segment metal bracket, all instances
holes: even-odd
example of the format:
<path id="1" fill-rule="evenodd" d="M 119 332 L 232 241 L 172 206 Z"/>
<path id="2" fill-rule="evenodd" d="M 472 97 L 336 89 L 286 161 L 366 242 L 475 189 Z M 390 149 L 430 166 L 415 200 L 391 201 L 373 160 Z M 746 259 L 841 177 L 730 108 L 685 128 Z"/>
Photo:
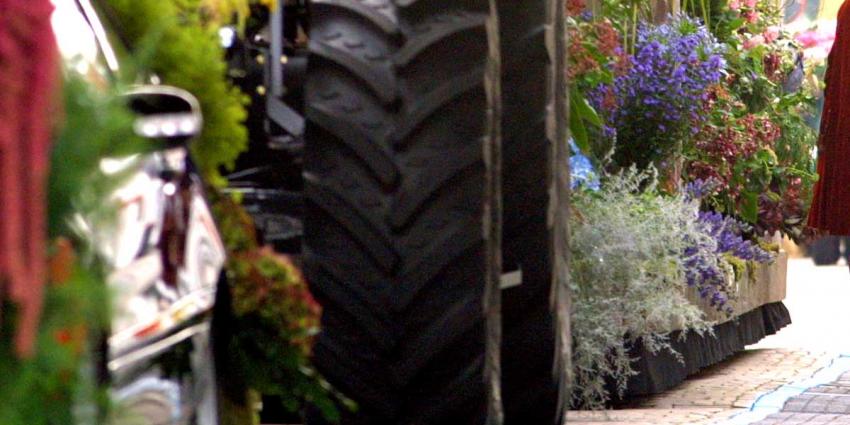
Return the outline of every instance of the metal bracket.
<path id="1" fill-rule="evenodd" d="M 284 26 L 285 1 L 279 1 L 270 18 L 270 43 L 269 56 L 266 62 L 268 67 L 268 82 L 269 90 L 266 101 L 267 119 L 275 124 L 297 140 L 303 139 L 305 123 L 304 117 L 281 100 L 285 93 L 284 80 L 284 64 L 282 60 L 284 56 L 284 45 L 285 41 Z"/>

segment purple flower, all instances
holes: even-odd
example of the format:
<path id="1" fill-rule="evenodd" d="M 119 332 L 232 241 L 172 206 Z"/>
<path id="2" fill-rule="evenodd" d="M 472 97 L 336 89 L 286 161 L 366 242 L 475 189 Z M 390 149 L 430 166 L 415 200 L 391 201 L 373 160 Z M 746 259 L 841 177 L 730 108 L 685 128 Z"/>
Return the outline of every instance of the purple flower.
<path id="1" fill-rule="evenodd" d="M 745 261 L 752 261 L 760 263 L 766 263 L 773 260 L 773 255 L 750 240 L 744 239 L 743 234 L 751 229 L 748 226 L 731 217 L 713 211 L 699 212 L 698 222 L 706 233 L 712 236 L 715 243 L 712 247 L 703 242 L 703 246 L 698 246 L 695 241 L 694 246 L 685 250 L 684 255 L 685 273 L 688 285 L 696 288 L 701 297 L 710 300 L 710 304 L 720 310 L 730 310 L 726 305 L 728 301 L 728 287 L 726 271 L 721 268 L 724 256 L 729 256 Z M 708 192 L 710 185 L 697 180 L 686 187 L 686 196 L 693 200 L 699 199 Z"/>
<path id="2" fill-rule="evenodd" d="M 635 53 L 631 59 L 632 66 L 626 74 L 616 78 L 610 85 L 604 84 L 590 90 L 589 99 L 597 111 L 601 111 L 609 126 L 616 129 L 617 149 L 614 160 L 623 167 L 634 163 L 643 168 L 658 159 L 654 155 L 669 153 L 678 142 L 694 132 L 707 118 L 702 106 L 708 87 L 720 81 L 726 66 L 723 56 L 724 48 L 700 22 L 683 15 L 673 17 L 667 24 L 656 26 L 643 25 L 638 31 Z M 608 90 L 613 90 L 617 105 L 606 110 L 603 101 Z"/>
<path id="3" fill-rule="evenodd" d="M 697 179 L 686 184 L 684 193 L 687 200 L 701 200 L 710 195 L 717 189 L 717 182 L 711 179 L 707 180 Z"/>

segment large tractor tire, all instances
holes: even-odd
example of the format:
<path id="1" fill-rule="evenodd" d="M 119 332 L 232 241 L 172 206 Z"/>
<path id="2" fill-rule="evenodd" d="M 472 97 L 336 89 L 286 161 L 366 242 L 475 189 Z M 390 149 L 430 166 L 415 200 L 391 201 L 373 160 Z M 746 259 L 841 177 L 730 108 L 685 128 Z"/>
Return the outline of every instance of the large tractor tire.
<path id="1" fill-rule="evenodd" d="M 550 235 L 546 221 L 550 178 L 546 120 L 548 58 L 544 35 L 545 11 L 551 0 L 500 0 L 503 98 L 487 97 L 488 42 L 496 40 L 486 24 L 491 17 L 488 0 L 312 0 L 311 7 L 310 55 L 306 91 L 305 219 L 304 268 L 312 290 L 323 307 L 322 329 L 315 346 L 315 363 L 329 381 L 359 404 L 358 411 L 344 415 L 344 425 L 483 424 L 487 414 L 487 390 L 484 383 L 485 324 L 482 306 L 485 283 L 484 203 L 489 170 L 484 161 L 487 113 L 503 100 L 503 149 L 504 271 L 522 270 L 522 284 L 503 292 L 502 389 L 506 424 L 549 424 L 555 421 L 557 387 L 552 376 L 554 333 L 549 300 L 551 284 Z"/>
<path id="2" fill-rule="evenodd" d="M 483 202 L 486 170 L 482 154 L 488 108 L 484 76 L 488 53 L 487 0 L 445 0 L 393 1 L 319 0 L 311 2 L 311 28 L 306 100 L 305 192 L 308 200 L 305 213 L 304 267 L 311 288 L 323 307 L 322 330 L 315 345 L 315 362 L 329 381 L 359 404 L 359 410 L 344 420 L 344 424 L 394 425 L 454 423 L 483 424 L 485 392 L 482 375 L 484 331 L 482 309 L 484 278 Z"/>
<path id="3" fill-rule="evenodd" d="M 502 365 L 506 423 L 523 424 L 552 424 L 556 415 L 557 387 L 552 376 L 555 335 L 554 322 L 549 300 L 552 285 L 551 236 L 547 221 L 551 172 L 549 168 L 550 145 L 547 136 L 547 104 L 550 98 L 547 74 L 551 63 L 546 46 L 546 25 L 547 9 L 553 0 L 498 0 L 499 11 L 502 69 L 502 169 L 503 219 L 502 251 L 505 272 L 521 271 L 523 284 L 503 291 L 503 338 Z"/>

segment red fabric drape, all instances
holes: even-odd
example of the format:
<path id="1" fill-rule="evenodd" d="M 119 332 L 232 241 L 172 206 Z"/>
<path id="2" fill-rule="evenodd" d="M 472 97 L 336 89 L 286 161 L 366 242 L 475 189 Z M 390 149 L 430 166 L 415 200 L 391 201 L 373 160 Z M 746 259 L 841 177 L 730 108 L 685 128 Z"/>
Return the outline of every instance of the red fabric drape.
<path id="1" fill-rule="evenodd" d="M 815 188 L 815 194 L 809 218 L 809 225 L 817 229 L 836 235 L 850 235 L 850 2 L 844 2 L 839 11 L 836 38 L 828 59 L 825 99 L 820 132 L 818 168 L 820 179 Z"/>
<path id="2" fill-rule="evenodd" d="M 20 355 L 32 354 L 42 303 L 42 294 L 46 276 L 46 188 L 51 130 L 51 104 L 58 75 L 58 55 L 50 22 L 52 7 L 50 0 L 0 0 L 0 299 L 7 298 L 18 307 L 15 347 Z"/>

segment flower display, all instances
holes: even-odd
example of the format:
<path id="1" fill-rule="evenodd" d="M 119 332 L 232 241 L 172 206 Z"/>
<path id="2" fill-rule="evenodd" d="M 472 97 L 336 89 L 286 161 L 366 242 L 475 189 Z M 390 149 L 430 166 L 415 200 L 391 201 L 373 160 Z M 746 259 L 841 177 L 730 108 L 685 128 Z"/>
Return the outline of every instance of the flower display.
<path id="1" fill-rule="evenodd" d="M 824 25 L 819 27 L 799 32 L 794 35 L 794 40 L 801 44 L 804 49 L 805 57 L 817 65 L 823 65 L 825 62 L 835 40 L 835 26 Z"/>
<path id="2" fill-rule="evenodd" d="M 733 47 L 726 51 L 727 77 L 722 83 L 709 88 L 703 107 L 709 119 L 686 147 L 685 179 L 713 180 L 718 183 L 715 193 L 704 199 L 706 207 L 753 225 L 753 234 L 781 232 L 795 239 L 800 238 L 807 232 L 803 224 L 807 211 L 805 205 L 816 177 L 812 152 L 816 141 L 815 132 L 806 122 L 813 100 L 811 86 L 807 86 L 806 68 L 801 58 L 802 46 L 793 41 L 792 36 L 780 27 L 781 17 L 776 9 L 766 2 L 746 2 L 722 15 L 716 31 L 718 39 Z M 758 16 L 756 22 L 741 18 Z"/>
<path id="3" fill-rule="evenodd" d="M 767 39 L 762 35 L 758 34 L 746 40 L 743 45 L 744 49 L 752 49 L 756 47 L 764 45 Z"/>
<path id="4" fill-rule="evenodd" d="M 705 233 L 711 236 L 711 239 L 695 240 L 693 246 L 688 247 L 684 252 L 685 274 L 688 285 L 697 289 L 700 296 L 709 301 L 710 305 L 731 315 L 735 311 L 727 305 L 730 293 L 728 284 L 736 278 L 733 265 L 745 262 L 767 263 L 773 261 L 774 256 L 760 246 L 745 238 L 744 234 L 752 231 L 751 227 L 731 217 L 715 211 L 699 211 L 697 218 L 698 227 Z M 716 182 L 697 180 L 686 187 L 686 199 L 697 203 L 713 192 Z"/>
<path id="5" fill-rule="evenodd" d="M 571 189 L 576 189 L 582 187 L 592 190 L 599 190 L 600 186 L 600 180 L 595 168 L 589 158 L 580 152 L 572 139 L 570 139 L 570 146 L 573 153 L 569 160 L 569 164 L 571 176 Z"/>
<path id="6" fill-rule="evenodd" d="M 594 150 L 591 141 L 593 134 L 601 133 L 609 135 L 613 134 L 610 126 L 603 122 L 597 112 L 599 109 L 588 103 L 586 94 L 601 84 L 609 85 L 614 79 L 627 73 L 631 66 L 631 57 L 625 53 L 622 43 L 622 36 L 619 30 L 610 20 L 604 18 L 596 19 L 588 12 L 582 12 L 578 17 L 570 19 L 568 28 L 569 38 L 569 63 L 566 72 L 571 82 L 570 93 L 571 108 L 570 129 L 575 143 L 582 152 L 589 154 Z M 616 107 L 616 97 L 610 88 L 600 96 L 600 102 L 608 108 L 612 109 Z"/>
<path id="7" fill-rule="evenodd" d="M 581 14 L 584 10 L 586 8 L 586 4 L 584 0 L 568 0 L 566 4 L 567 14 L 570 16 L 577 16 Z"/>
<path id="8" fill-rule="evenodd" d="M 748 0 L 682 4 L 683 14 L 670 17 L 660 25 L 647 24 L 660 20 L 637 2 L 603 0 L 594 17 L 582 11 L 573 22 L 571 55 L 591 54 L 590 58 L 572 57 L 571 113 L 583 123 L 584 142 L 570 122 L 574 140 L 570 162 L 572 180 L 571 277 L 574 287 L 574 359 L 576 378 L 575 405 L 602 407 L 609 396 L 605 380 L 621 392 L 634 372 L 623 339 L 641 338 L 649 352 L 671 349 L 666 339 L 669 320 L 679 320 L 685 330 L 705 330 L 704 317 L 682 296 L 689 287 L 713 308 L 733 317 L 738 280 L 757 265 L 772 263 L 776 252 L 763 241 L 777 231 L 796 239 L 805 234 L 806 205 L 815 179 L 813 149 L 816 138 L 806 119 L 812 99 L 808 64 L 801 60 L 802 48 L 781 25 L 781 10 L 771 1 Z"/>
<path id="9" fill-rule="evenodd" d="M 676 150 L 680 142 L 696 132 L 705 118 L 701 111 L 701 101 L 707 98 L 707 88 L 719 82 L 725 68 L 724 49 L 707 30 L 695 20 L 684 15 L 674 17 L 666 24 L 656 26 L 642 25 L 638 31 L 631 67 L 625 74 L 616 78 L 612 84 L 602 84 L 590 93 L 591 104 L 605 117 L 605 123 L 611 130 L 602 136 L 614 136 L 614 162 L 624 168 L 634 163 L 641 169 L 666 158 Z"/>
<path id="10" fill-rule="evenodd" d="M 692 255 L 714 256 L 714 240 L 697 221 L 698 202 L 686 200 L 684 196 L 662 196 L 655 190 L 657 182 L 653 169 L 638 171 L 633 167 L 619 173 L 603 175 L 599 191 L 575 191 L 572 200 L 573 206 L 570 225 L 571 255 L 570 279 L 573 285 L 572 334 L 574 339 L 573 358 L 575 376 L 573 405 L 595 408 L 603 407 L 610 395 L 604 381 L 611 380 L 621 392 L 634 372 L 632 360 L 626 349 L 627 341 L 634 343 L 638 337 L 650 352 L 666 351 L 674 353 L 666 334 L 682 323 L 687 329 L 706 330 L 708 325 L 699 308 L 685 297 L 687 260 L 686 249 L 710 245 L 712 250 Z"/>

